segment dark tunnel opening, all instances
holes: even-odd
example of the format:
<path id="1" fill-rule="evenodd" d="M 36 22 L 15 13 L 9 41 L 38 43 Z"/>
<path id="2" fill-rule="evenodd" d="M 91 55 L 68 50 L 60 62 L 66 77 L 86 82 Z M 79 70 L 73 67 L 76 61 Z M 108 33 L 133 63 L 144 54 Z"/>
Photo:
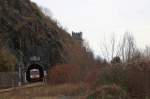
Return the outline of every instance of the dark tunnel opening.
<path id="1" fill-rule="evenodd" d="M 44 76 L 44 71 L 42 67 L 43 66 L 41 66 L 37 64 L 31 64 L 28 68 L 26 72 L 26 80 L 29 82 L 38 82 L 43 80 Z"/>

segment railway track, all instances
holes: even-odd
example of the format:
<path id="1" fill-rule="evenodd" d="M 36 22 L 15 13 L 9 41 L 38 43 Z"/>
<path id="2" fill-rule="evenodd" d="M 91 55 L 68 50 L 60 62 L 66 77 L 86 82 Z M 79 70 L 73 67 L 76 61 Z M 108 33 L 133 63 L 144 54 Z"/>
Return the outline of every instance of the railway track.
<path id="1" fill-rule="evenodd" d="M 0 93 L 10 92 L 17 89 L 22 89 L 35 87 L 42 86 L 45 84 L 43 82 L 40 82 L 36 83 L 28 84 L 16 87 L 13 87 L 5 89 L 0 89 Z"/>

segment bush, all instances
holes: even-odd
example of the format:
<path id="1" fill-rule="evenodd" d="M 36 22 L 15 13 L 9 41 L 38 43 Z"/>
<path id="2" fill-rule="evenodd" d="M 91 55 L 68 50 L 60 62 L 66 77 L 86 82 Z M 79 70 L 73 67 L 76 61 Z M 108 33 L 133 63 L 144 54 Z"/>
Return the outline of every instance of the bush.
<path id="1" fill-rule="evenodd" d="M 65 64 L 61 64 L 63 65 L 58 65 L 54 66 L 50 71 L 49 69 L 48 78 L 48 82 L 51 84 L 58 84 L 71 83 L 75 83 L 80 82 L 81 75 L 79 74 L 81 73 L 80 70 L 80 66 L 71 65 Z"/>
<path id="2" fill-rule="evenodd" d="M 127 95 L 126 92 L 116 85 L 105 85 L 101 87 L 94 92 L 85 99 L 127 99 Z"/>
<path id="3" fill-rule="evenodd" d="M 139 99 L 146 99 L 146 97 L 150 97 L 150 75 L 149 77 L 150 73 L 150 62 L 148 61 L 143 61 L 139 62 L 136 62 L 128 64 L 128 84 L 130 96 L 135 97 L 137 97 Z"/>
<path id="4" fill-rule="evenodd" d="M 98 79 L 96 83 L 97 87 L 99 85 L 109 85 L 116 84 L 116 85 L 121 87 L 123 90 L 127 92 L 130 97 L 137 99 L 146 99 L 146 97 L 150 97 L 150 65 L 150 61 L 138 61 L 134 62 L 125 64 L 115 64 L 106 66 L 102 68 L 101 69 Z"/>
<path id="5" fill-rule="evenodd" d="M 102 68 L 99 75 L 98 79 L 96 83 L 98 85 L 110 85 L 115 84 L 119 86 L 125 90 L 127 91 L 128 90 L 128 86 L 127 84 L 128 78 L 126 68 L 125 70 L 124 65 L 120 64 L 112 64 L 114 65 L 109 65 Z"/>
<path id="6" fill-rule="evenodd" d="M 4 49 L 0 49 L 0 72 L 7 72 L 14 71 L 16 66 L 17 61 L 15 56 L 8 51 Z"/>
<path id="7" fill-rule="evenodd" d="M 84 82 L 89 85 L 90 85 L 91 88 L 94 88 L 97 80 L 99 76 L 101 68 L 101 66 L 99 65 L 93 65 L 93 67 L 92 65 L 86 73 L 84 77 Z"/>

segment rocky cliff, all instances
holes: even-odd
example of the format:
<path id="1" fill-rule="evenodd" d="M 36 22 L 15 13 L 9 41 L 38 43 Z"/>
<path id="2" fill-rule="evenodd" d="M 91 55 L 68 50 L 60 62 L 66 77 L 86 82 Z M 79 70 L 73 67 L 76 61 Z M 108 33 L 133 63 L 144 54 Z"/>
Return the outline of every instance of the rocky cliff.
<path id="1" fill-rule="evenodd" d="M 44 65 L 45 66 L 50 66 L 61 63 L 84 64 L 83 63 L 84 58 L 85 60 L 86 55 L 85 50 L 82 46 L 82 45 L 78 43 L 74 40 L 72 38 L 62 27 L 58 26 L 57 22 L 48 17 L 42 13 L 42 12 L 36 4 L 31 2 L 30 0 L 0 0 L 0 47 L 3 48 L 7 49 L 17 57 L 18 61 L 21 61 L 26 65 L 31 63 L 30 58 L 33 56 L 39 56 L 41 59 L 40 64 Z"/>
<path id="2" fill-rule="evenodd" d="M 0 39 L 1 47 L 4 47 L 8 49 L 13 53 L 15 54 L 19 61 L 20 60 L 22 56 L 24 64 L 28 64 L 30 60 L 30 57 L 34 56 L 38 56 L 42 58 L 40 62 L 45 65 L 49 64 L 52 65 L 54 64 L 63 62 L 64 60 L 62 57 L 61 53 L 63 53 L 63 50 L 62 45 L 56 36 L 57 32 L 56 30 L 58 29 L 57 25 L 45 16 L 43 14 L 40 10 L 36 5 L 37 4 L 32 3 L 28 0 L 0 0 Z M 50 26 L 49 24 L 53 25 L 54 23 L 56 28 Z M 20 50 L 22 54 L 20 56 Z M 49 22 L 46 21 L 48 20 Z"/>

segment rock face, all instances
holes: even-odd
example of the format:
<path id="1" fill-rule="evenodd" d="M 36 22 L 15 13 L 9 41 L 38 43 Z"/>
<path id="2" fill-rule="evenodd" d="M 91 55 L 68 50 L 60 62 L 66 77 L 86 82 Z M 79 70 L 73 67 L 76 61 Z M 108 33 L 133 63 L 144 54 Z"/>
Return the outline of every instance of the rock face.
<path id="1" fill-rule="evenodd" d="M 57 34 L 58 34 L 59 30 L 60 30 L 56 23 L 44 15 L 34 3 L 30 2 L 30 0 L 0 0 L 0 47 L 6 48 L 10 50 L 18 59 L 18 61 L 22 61 L 25 65 L 30 64 L 30 58 L 33 56 L 39 56 L 41 60 L 40 64 L 47 66 L 51 66 L 51 65 L 64 62 L 63 53 L 63 45 L 60 41 Z M 68 35 L 69 38 L 69 34 L 64 34 Z"/>
<path id="2" fill-rule="evenodd" d="M 70 64 L 78 65 L 82 66 L 86 66 L 85 68 L 92 63 L 93 57 L 86 52 L 86 48 L 85 47 L 84 48 L 82 43 L 80 43 L 72 38 L 66 30 L 65 30 L 55 21 L 43 14 L 40 8 L 34 3 L 33 3 L 29 0 L 0 0 L 0 47 L 8 50 L 17 57 L 18 61 L 18 63 L 21 62 L 27 66 L 33 62 L 30 59 L 31 57 L 36 56 L 40 57 L 40 61 L 38 61 L 38 64 L 40 64 L 46 68 L 59 64 L 63 63 Z"/>

